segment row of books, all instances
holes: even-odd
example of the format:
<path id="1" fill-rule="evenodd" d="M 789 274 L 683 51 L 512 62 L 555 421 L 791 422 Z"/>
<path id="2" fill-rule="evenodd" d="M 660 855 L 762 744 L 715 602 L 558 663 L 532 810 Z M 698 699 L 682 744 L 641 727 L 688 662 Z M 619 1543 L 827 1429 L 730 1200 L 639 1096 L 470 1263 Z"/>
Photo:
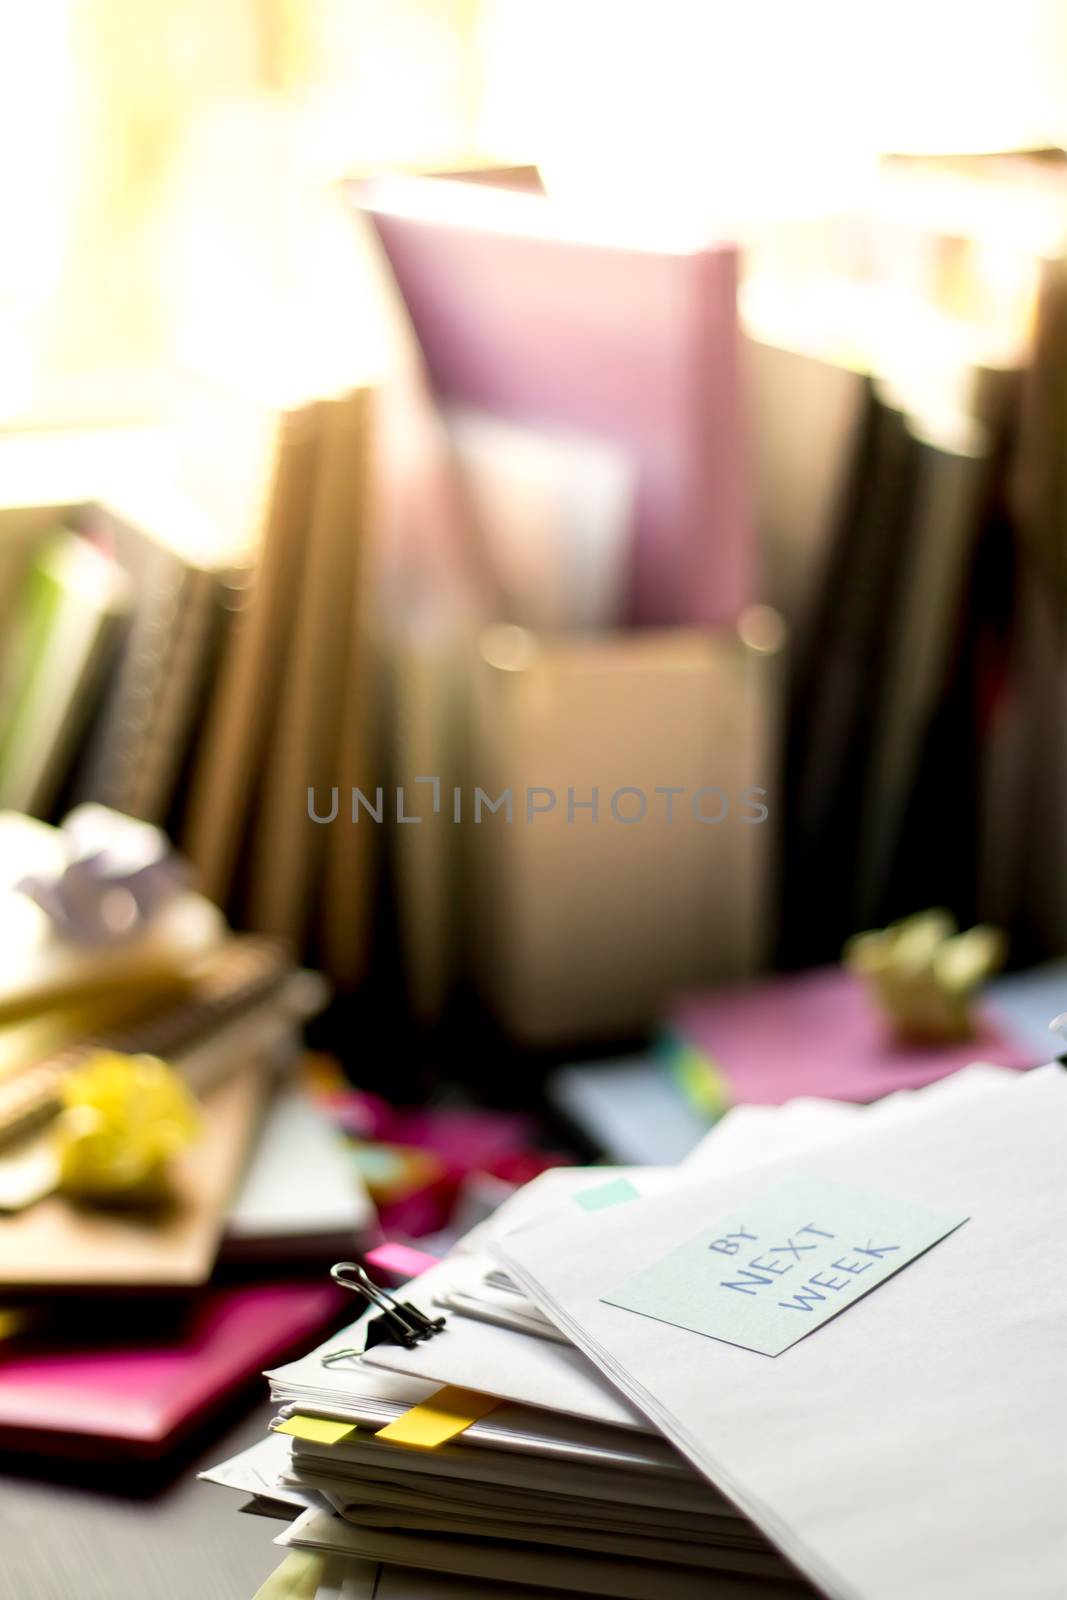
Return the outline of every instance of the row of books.
<path id="1" fill-rule="evenodd" d="M 1051 864 L 1064 858 L 1062 775 L 1054 747 L 1062 686 L 1063 518 L 1056 442 L 1062 408 L 1062 282 L 1067 233 L 1067 163 L 1060 151 L 984 155 L 887 157 L 870 192 L 832 217 L 781 226 L 753 247 L 741 303 L 760 394 L 778 390 L 778 432 L 755 431 L 761 521 L 775 559 L 767 565 L 768 593 L 791 618 L 794 641 L 787 736 L 781 955 L 792 964 L 833 958 L 847 934 L 937 901 L 951 904 L 961 922 L 983 917 L 1012 930 L 1016 959 L 1060 951 L 1065 930 Z"/>
<path id="2" fill-rule="evenodd" d="M 743 892 L 714 850 L 690 855 L 681 832 L 633 832 L 617 854 L 587 815 L 495 849 L 485 874 L 502 887 L 497 918 L 466 915 L 481 984 L 515 1032 L 559 1038 L 584 1031 L 621 1034 L 650 1019 L 675 985 L 742 974 L 774 952 L 790 966 L 834 958 L 849 934 L 935 902 L 1009 926 L 1024 957 L 1060 948 L 1061 920 L 1043 863 L 1060 859 L 1065 843 L 1057 763 L 1039 730 L 1057 721 L 1060 514 L 1055 464 L 1059 385 L 1056 352 L 1065 213 L 1063 157 L 1044 152 L 968 160 L 888 159 L 869 196 L 832 217 L 767 230 L 737 249 L 700 238 L 633 242 L 640 230 L 578 218 L 542 195 L 428 180 L 388 181 L 361 191 L 404 299 L 466 494 L 467 543 L 442 554 L 423 538 L 418 557 L 460 568 L 479 604 L 535 635 L 474 653 L 505 664 L 515 692 L 455 680 L 455 639 L 425 602 L 415 631 L 397 625 L 402 671 L 396 702 L 400 768 L 441 771 L 451 708 L 454 738 L 494 773 L 577 772 L 576 799 L 626 766 L 646 783 L 706 737 L 718 765 L 696 781 L 765 785 L 774 822 Z M 558 549 L 534 515 L 519 441 L 533 431 L 610 445 L 630 466 L 636 509 L 625 581 L 604 557 L 619 544 L 585 526 L 588 549 L 602 558 L 594 594 L 616 597 L 615 620 L 701 626 L 711 652 L 723 649 L 753 597 L 771 601 L 785 621 L 750 719 L 741 676 L 710 679 L 705 702 L 685 707 L 670 674 L 684 636 L 545 641 L 544 624 L 575 625 L 559 604 Z M 477 878 L 489 848 L 442 867 L 422 836 L 397 838 L 400 915 L 417 994 L 439 992 L 451 942 L 430 930 L 449 881 L 477 906 L 494 905 Z M 645 746 L 617 708 L 649 703 L 660 739 Z M 609 476 L 602 461 L 600 530 L 610 525 Z M 655 836 L 657 868 L 644 875 L 638 846 Z M 679 913 L 667 931 L 659 920 L 660 891 Z M 606 1009 L 597 1002 L 600 975 L 615 983 Z M 712 947 L 718 929 L 735 956 L 733 964 Z M 404 886 L 432 884 L 428 905 Z M 538 963 L 540 941 L 560 959 Z"/>
<path id="3" fill-rule="evenodd" d="M 323 834 L 306 824 L 306 786 L 335 780 L 358 759 L 367 714 L 360 598 L 365 529 L 369 389 L 270 403 L 205 375 L 183 374 L 171 433 L 113 435 L 102 449 L 84 436 L 7 437 L 1 445 L 16 470 L 6 474 L 0 602 L 6 619 L 0 679 L 0 807 L 48 819 L 88 800 L 167 828 L 193 862 L 205 893 L 249 927 L 312 948 L 337 978 L 352 980 L 361 970 L 367 933 L 358 849 L 369 836 L 334 833 L 329 871 Z"/>
<path id="4" fill-rule="evenodd" d="M 833 956 L 848 933 L 939 899 L 965 920 L 992 915 L 1041 948 L 1058 944 L 1061 922 L 1041 867 L 1064 849 L 1056 763 L 1040 735 L 1058 693 L 1055 318 L 1062 162 L 1023 156 L 982 163 L 890 163 L 875 207 L 734 245 L 590 221 L 541 193 L 534 173 L 377 181 L 350 190 L 376 267 L 362 286 L 392 331 L 394 366 L 384 387 L 250 396 L 232 383 L 188 378 L 177 409 L 177 461 L 149 495 L 120 486 L 25 498 L 2 542 L 7 571 L 35 541 L 38 555 L 21 599 L 0 572 L 0 605 L 14 617 L 0 708 L 0 799 L 34 811 L 89 797 L 169 825 L 213 897 L 248 927 L 293 938 L 346 986 L 365 974 L 379 858 L 395 903 L 409 1000 L 423 1018 L 439 1015 L 454 984 L 472 979 L 514 1033 L 548 1039 L 626 1032 L 652 1021 L 674 989 L 754 971 L 776 947 L 792 964 Z M 767 827 L 673 825 L 655 794 L 676 789 L 740 796 L 762 789 Z M 555 797 L 530 828 L 470 816 L 476 790 Z M 651 812 L 629 828 L 608 810 L 623 789 Z M 401 789 L 420 826 L 402 827 L 392 800 Z M 40 541 L 59 514 L 67 533 Z"/>
<path id="5" fill-rule="evenodd" d="M 254 930 L 286 935 L 346 985 L 363 973 L 381 796 L 431 775 L 445 792 L 550 790 L 560 802 L 536 833 L 489 824 L 484 848 L 441 826 L 393 830 L 393 868 L 410 996 L 421 1016 L 436 1015 L 455 980 L 473 976 L 513 1032 L 551 1037 L 641 1026 L 676 984 L 749 971 L 766 949 L 771 829 L 737 833 L 745 789 L 768 782 L 776 739 L 775 621 L 746 614 L 753 592 L 737 436 L 734 248 L 590 233 L 541 194 L 430 180 L 362 188 L 353 198 L 375 229 L 416 338 L 396 315 L 397 372 L 386 391 L 257 407 L 221 385 L 189 383 L 179 408 L 177 485 L 232 546 L 208 575 L 182 554 L 159 581 L 141 577 L 140 550 L 160 543 L 158 515 L 126 515 L 116 490 L 90 509 L 72 508 L 63 537 L 41 548 L 39 560 L 79 566 L 67 583 L 69 613 L 84 608 L 85 568 L 108 573 L 91 659 L 67 662 L 45 641 L 31 572 L 12 666 L 12 722 L 33 689 L 32 641 L 67 694 L 38 746 L 51 752 L 47 783 L 10 790 L 7 803 L 47 814 L 67 800 L 96 799 L 169 826 L 210 896 Z M 596 790 L 606 812 L 619 785 L 656 806 L 655 789 L 691 790 L 682 826 L 656 815 L 628 833 L 627 870 L 617 871 L 622 824 L 598 827 Z M 546 885 L 567 878 L 598 925 L 568 929 Z M 706 789 L 736 813 L 721 831 L 691 815 L 691 797 Z M 618 695 L 637 694 L 644 709 L 622 740 L 612 710 Z M 306 797 L 344 797 L 335 825 L 317 826 Z M 355 787 L 371 798 L 358 827 L 347 822 L 348 799 Z M 372 742 L 376 705 L 384 703 L 391 740 Z M 643 956 L 651 927 L 663 958 L 654 970 Z M 368 580 L 368 524 L 383 568 Z M 368 483 L 370 410 L 374 409 L 374 495 Z M 378 643 L 390 670 L 381 684 L 372 672 Z M 697 723 L 704 731 L 682 761 L 677 751 Z M 502 650 L 500 625 L 528 630 Z M 450 296 L 425 311 L 427 284 Z"/>

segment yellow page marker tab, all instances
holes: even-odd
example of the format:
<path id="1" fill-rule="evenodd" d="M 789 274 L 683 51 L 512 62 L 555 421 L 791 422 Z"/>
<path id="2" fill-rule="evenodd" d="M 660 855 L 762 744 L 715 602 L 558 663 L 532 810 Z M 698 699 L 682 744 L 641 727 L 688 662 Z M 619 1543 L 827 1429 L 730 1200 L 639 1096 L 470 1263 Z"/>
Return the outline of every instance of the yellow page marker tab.
<path id="1" fill-rule="evenodd" d="M 296 1414 L 273 1430 L 305 1441 L 329 1445 L 334 1445 L 356 1432 L 356 1425 L 340 1421 Z"/>
<path id="2" fill-rule="evenodd" d="M 501 1403 L 497 1397 L 446 1385 L 425 1403 L 416 1406 L 378 1432 L 376 1438 L 418 1447 L 432 1449 L 459 1435 L 473 1423 L 488 1414 Z"/>
<path id="3" fill-rule="evenodd" d="M 252 1600 L 314 1600 L 325 1568 L 325 1557 L 308 1551 L 293 1550 L 257 1591 Z"/>

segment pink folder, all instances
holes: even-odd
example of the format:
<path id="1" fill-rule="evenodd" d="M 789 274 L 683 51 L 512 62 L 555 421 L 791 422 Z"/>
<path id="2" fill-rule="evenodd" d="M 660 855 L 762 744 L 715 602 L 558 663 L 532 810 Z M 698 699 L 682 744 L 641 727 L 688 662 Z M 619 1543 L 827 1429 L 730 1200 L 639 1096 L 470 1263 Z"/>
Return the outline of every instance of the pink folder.
<path id="1" fill-rule="evenodd" d="M 1034 1064 L 1034 1055 L 1007 1036 L 987 1015 L 981 1013 L 978 1037 L 966 1043 L 935 1047 L 901 1047 L 890 1040 L 881 1019 L 862 984 L 844 969 L 830 967 L 733 990 L 689 996 L 676 1003 L 668 1022 L 669 1032 L 707 1057 L 724 1080 L 730 1104 L 779 1104 L 802 1095 L 868 1103 L 895 1090 L 919 1088 L 976 1060 L 1020 1069 Z"/>
<path id="2" fill-rule="evenodd" d="M 47 1339 L 0 1346 L 0 1448 L 99 1458 L 152 1458 L 163 1454 L 238 1388 L 291 1350 L 307 1344 L 345 1309 L 345 1294 L 328 1283 L 260 1285 L 208 1290 L 175 1308 L 172 1321 L 165 1306 L 159 1306 L 148 1326 L 134 1309 L 128 1336 L 121 1339 L 123 1313 L 121 1301 L 109 1312 L 110 1336 L 100 1342 L 78 1341 L 78 1307 L 66 1306 L 59 1321 L 48 1326 L 67 1335 L 61 1343 Z"/>
<path id="3" fill-rule="evenodd" d="M 353 197 L 373 220 L 422 349 L 432 386 L 440 399 L 551 432 L 592 436 L 624 448 L 635 465 L 636 503 L 628 620 L 647 625 L 730 622 L 754 597 L 753 533 L 746 498 L 739 398 L 735 247 L 722 241 L 657 247 L 651 240 L 586 227 L 544 197 L 440 180 L 397 179 L 353 187 Z"/>

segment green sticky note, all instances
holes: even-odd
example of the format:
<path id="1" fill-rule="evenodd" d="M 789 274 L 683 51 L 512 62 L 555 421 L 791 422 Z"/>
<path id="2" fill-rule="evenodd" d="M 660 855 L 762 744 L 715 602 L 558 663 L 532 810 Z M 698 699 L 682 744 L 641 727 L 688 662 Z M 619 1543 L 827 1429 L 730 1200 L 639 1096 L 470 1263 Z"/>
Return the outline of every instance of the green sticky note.
<path id="1" fill-rule="evenodd" d="M 767 1191 L 742 1213 L 721 1219 L 601 1299 L 606 1303 L 765 1355 L 776 1356 L 875 1289 L 964 1223 L 966 1216 L 936 1211 L 900 1198 L 855 1189 L 825 1180 L 798 1177 Z M 936 1292 L 936 1280 L 926 1277 L 927 1292 Z"/>
<path id="2" fill-rule="evenodd" d="M 595 1212 L 639 1197 L 638 1191 L 628 1179 L 620 1178 L 593 1188 L 579 1192 L 575 1197 L 577 1203 L 588 1212 Z"/>

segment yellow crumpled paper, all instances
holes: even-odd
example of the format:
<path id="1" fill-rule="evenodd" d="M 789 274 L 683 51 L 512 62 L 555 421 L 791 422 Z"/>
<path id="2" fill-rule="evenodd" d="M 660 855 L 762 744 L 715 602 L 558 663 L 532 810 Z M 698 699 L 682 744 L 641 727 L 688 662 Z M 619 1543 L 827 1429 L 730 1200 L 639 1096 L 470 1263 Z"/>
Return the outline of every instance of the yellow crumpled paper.
<path id="1" fill-rule="evenodd" d="M 858 934 L 848 941 L 843 952 L 844 963 L 863 980 L 883 1013 L 895 1038 L 902 1043 L 937 1044 L 974 1038 L 976 1030 L 972 1001 L 979 988 L 1004 962 L 1008 944 L 1001 930 L 981 924 L 961 933 L 949 912 L 936 908 L 904 918 L 883 929 Z"/>
<path id="2" fill-rule="evenodd" d="M 165 1200 L 170 1190 L 171 1159 L 196 1139 L 202 1125 L 196 1101 L 178 1075 L 163 1060 L 147 1055 L 129 1056 L 101 1050 L 67 1075 L 62 1089 L 63 1107 L 55 1125 L 60 1188 L 70 1195 L 99 1202 L 147 1204 Z"/>

